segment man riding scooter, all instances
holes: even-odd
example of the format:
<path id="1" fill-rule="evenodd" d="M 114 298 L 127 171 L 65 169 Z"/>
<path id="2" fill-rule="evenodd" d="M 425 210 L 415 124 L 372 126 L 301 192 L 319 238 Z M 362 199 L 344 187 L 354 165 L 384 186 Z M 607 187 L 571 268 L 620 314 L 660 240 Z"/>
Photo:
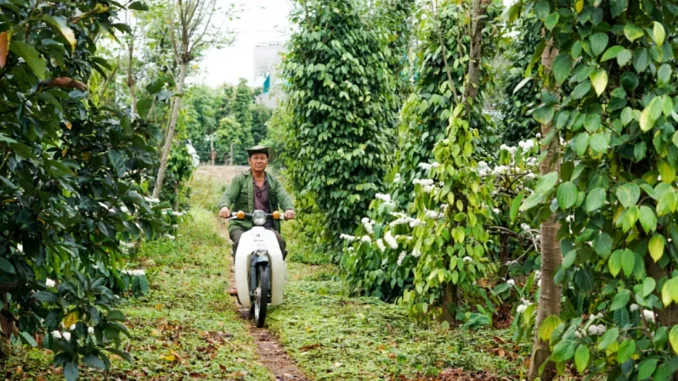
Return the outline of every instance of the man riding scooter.
<path id="1" fill-rule="evenodd" d="M 232 210 L 249 212 L 260 210 L 268 214 L 280 209 L 285 210 L 284 219 L 295 219 L 295 214 L 292 200 L 280 182 L 272 175 L 266 172 L 269 159 L 269 148 L 259 145 L 247 150 L 250 169 L 243 173 L 234 177 L 230 185 L 221 198 L 219 204 L 219 218 L 229 218 Z M 241 235 L 246 231 L 252 228 L 252 222 L 245 220 L 234 220 L 229 223 L 229 234 L 233 244 L 232 256 L 236 254 Z M 283 258 L 287 255 L 285 242 L 280 232 L 280 225 L 278 221 L 268 220 L 264 227 L 274 232 L 283 254 Z M 228 293 L 233 296 L 237 294 L 236 288 L 232 287 Z"/>

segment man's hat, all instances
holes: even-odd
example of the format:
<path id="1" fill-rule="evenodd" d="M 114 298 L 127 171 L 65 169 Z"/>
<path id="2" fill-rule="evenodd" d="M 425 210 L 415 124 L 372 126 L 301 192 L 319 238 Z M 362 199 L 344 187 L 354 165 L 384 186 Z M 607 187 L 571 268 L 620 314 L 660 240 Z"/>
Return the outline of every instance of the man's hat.
<path id="1" fill-rule="evenodd" d="M 261 145 L 258 145 L 245 150 L 248 152 L 248 157 L 251 157 L 253 154 L 262 153 L 266 154 L 267 157 L 271 157 L 270 156 L 269 148 L 265 146 Z"/>

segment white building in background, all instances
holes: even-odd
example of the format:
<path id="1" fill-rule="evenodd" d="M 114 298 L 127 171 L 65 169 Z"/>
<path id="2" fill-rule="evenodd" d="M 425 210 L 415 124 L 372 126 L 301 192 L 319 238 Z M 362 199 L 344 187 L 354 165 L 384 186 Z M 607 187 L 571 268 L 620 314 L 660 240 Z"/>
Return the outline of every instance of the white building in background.
<path id="1" fill-rule="evenodd" d="M 282 95 L 282 81 L 279 77 L 279 66 L 282 61 L 282 54 L 284 53 L 286 43 L 282 42 L 270 42 L 266 43 L 261 43 L 255 46 L 254 51 L 254 87 L 262 87 L 268 92 L 257 95 L 257 103 L 264 105 L 270 108 L 275 108 Z"/>

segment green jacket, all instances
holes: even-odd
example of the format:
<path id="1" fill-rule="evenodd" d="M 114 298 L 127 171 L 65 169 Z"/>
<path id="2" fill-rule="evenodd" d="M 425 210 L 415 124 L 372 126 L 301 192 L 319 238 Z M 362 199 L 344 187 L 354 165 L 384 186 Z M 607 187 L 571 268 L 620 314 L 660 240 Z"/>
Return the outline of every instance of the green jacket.
<path id="1" fill-rule="evenodd" d="M 239 211 L 243 211 L 247 213 L 252 213 L 254 206 L 253 177 L 250 169 L 234 177 L 230 185 L 221 197 L 218 208 L 228 207 L 232 213 Z M 294 206 L 291 197 L 288 195 L 283 186 L 274 176 L 266 172 L 266 180 L 268 185 L 269 199 L 269 209 L 271 212 L 282 209 L 283 211 L 294 210 Z M 235 220 L 229 221 L 229 233 L 236 229 L 249 230 L 252 226 L 252 222 L 248 220 L 243 221 Z M 280 231 L 280 222 L 274 221 L 275 230 Z"/>

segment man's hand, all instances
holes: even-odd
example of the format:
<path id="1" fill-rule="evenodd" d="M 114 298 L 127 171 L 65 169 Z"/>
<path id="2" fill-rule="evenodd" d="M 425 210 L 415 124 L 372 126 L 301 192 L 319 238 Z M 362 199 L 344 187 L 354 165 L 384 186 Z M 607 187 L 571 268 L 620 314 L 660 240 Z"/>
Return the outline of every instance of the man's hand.
<path id="1" fill-rule="evenodd" d="M 287 220 L 291 220 L 295 218 L 295 212 L 292 210 L 287 210 L 284 214 L 285 219 Z"/>
<path id="2" fill-rule="evenodd" d="M 231 214 L 231 213 L 228 207 L 223 207 L 219 212 L 219 217 L 224 218 L 229 218 Z"/>

